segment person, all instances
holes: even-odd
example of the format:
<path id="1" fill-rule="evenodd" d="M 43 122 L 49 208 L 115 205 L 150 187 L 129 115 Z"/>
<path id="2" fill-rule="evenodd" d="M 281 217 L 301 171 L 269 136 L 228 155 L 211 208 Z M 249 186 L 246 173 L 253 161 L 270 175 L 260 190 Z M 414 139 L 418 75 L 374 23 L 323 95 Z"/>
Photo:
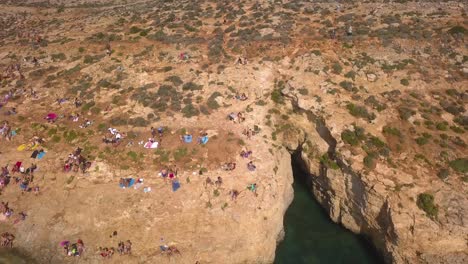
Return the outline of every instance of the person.
<path id="1" fill-rule="evenodd" d="M 130 240 L 127 240 L 124 244 L 124 253 L 127 254 L 131 254 L 132 246 L 132 244 Z"/>
<path id="2" fill-rule="evenodd" d="M 40 190 L 39 186 L 36 185 L 33 189 L 35 195 L 37 196 L 39 194 L 39 190 Z"/>
<path id="3" fill-rule="evenodd" d="M 160 142 L 163 136 L 163 127 L 159 126 L 161 127 L 158 127 L 158 130 L 157 128 L 159 136 L 160 140 Z"/>
<path id="4" fill-rule="evenodd" d="M 350 36 L 353 34 L 353 30 L 351 25 L 350 25 L 347 30 L 347 35 Z"/>
<path id="5" fill-rule="evenodd" d="M 253 161 L 250 161 L 247 165 L 248 170 L 251 171 L 255 171 L 256 167 L 253 163 Z"/>
<path id="6" fill-rule="evenodd" d="M 100 247 L 99 249 L 100 251 L 100 255 L 104 258 L 108 257 L 108 250 L 109 249 L 105 248 Z"/>
<path id="7" fill-rule="evenodd" d="M 20 221 L 24 221 L 25 220 L 27 215 L 23 212 L 20 212 L 18 215 L 17 219 L 14 221 L 14 224 L 16 224 L 20 222 Z"/>
<path id="8" fill-rule="evenodd" d="M 216 181 L 215 182 L 216 187 L 218 188 L 222 185 L 223 181 L 221 177 L 219 176 L 218 176 Z"/>
<path id="9" fill-rule="evenodd" d="M 255 194 L 256 197 L 257 195 L 256 191 L 257 189 L 257 184 L 255 183 L 251 184 L 246 188 L 251 191 Z"/>
<path id="10" fill-rule="evenodd" d="M 125 254 L 125 250 L 124 252 L 125 246 L 123 241 L 121 241 L 118 243 L 118 247 L 117 250 L 120 255 Z"/>
<path id="11" fill-rule="evenodd" d="M 235 201 L 237 198 L 239 194 L 239 191 L 238 191 L 234 189 L 230 191 L 231 196 L 231 200 Z"/>
<path id="12" fill-rule="evenodd" d="M 76 97 L 75 96 L 74 103 L 75 107 L 78 108 L 82 105 L 82 101 L 80 100 Z"/>
<path id="13" fill-rule="evenodd" d="M 109 56 L 110 56 L 112 52 L 110 43 L 109 41 L 106 45 L 106 55 Z"/>
<path id="14" fill-rule="evenodd" d="M 163 178 L 166 182 L 168 175 L 168 169 L 164 168 L 160 171 L 160 176 L 163 177 Z"/>
<path id="15" fill-rule="evenodd" d="M 237 114 L 238 122 L 240 123 L 245 121 L 245 118 L 242 112 L 240 112 Z"/>
<path id="16" fill-rule="evenodd" d="M 187 143 L 191 143 L 192 141 L 192 135 L 191 135 L 187 133 L 183 136 L 182 137 L 183 142 Z"/>
<path id="17" fill-rule="evenodd" d="M 151 134 L 152 138 L 155 138 L 156 136 L 156 129 L 153 127 L 151 127 Z"/>
<path id="18" fill-rule="evenodd" d="M 83 254 L 85 247 L 83 241 L 80 239 L 78 239 L 77 242 L 77 250 L 78 256 L 81 256 Z"/>

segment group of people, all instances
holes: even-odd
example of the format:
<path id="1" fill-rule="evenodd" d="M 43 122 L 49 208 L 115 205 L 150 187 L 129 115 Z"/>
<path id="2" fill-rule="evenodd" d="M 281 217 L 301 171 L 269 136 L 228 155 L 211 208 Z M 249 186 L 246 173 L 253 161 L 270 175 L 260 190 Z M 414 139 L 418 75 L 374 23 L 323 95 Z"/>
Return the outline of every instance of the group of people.
<path id="1" fill-rule="evenodd" d="M 0 212 L 5 218 L 9 218 L 13 213 L 13 210 L 9 207 L 8 202 L 1 202 L 0 205 Z"/>
<path id="2" fill-rule="evenodd" d="M 109 144 L 118 145 L 122 139 L 123 137 L 123 136 L 117 129 L 113 128 L 108 128 L 108 131 L 110 135 L 106 136 L 104 136 L 103 141 L 104 143 Z"/>
<path id="3" fill-rule="evenodd" d="M 11 139 L 16 133 L 12 128 L 8 121 L 4 121 L 0 127 L 0 135 L 4 137 L 6 140 L 10 141 Z"/>
<path id="4" fill-rule="evenodd" d="M 249 128 L 245 128 L 242 133 L 244 135 L 250 140 L 252 136 L 255 136 L 258 132 L 254 129 Z"/>
<path id="5" fill-rule="evenodd" d="M 120 241 L 118 244 L 117 251 L 120 255 L 130 255 L 132 250 L 132 242 L 129 240 L 124 241 Z M 115 248 L 113 247 L 100 247 L 99 249 L 100 253 L 99 253 L 101 257 L 106 258 L 110 258 L 113 256 L 115 252 Z"/>
<path id="6" fill-rule="evenodd" d="M 64 172 L 69 172 L 71 171 L 78 172 L 80 169 L 82 173 L 86 173 L 86 171 L 90 168 L 92 163 L 86 159 L 83 155 L 81 155 L 82 150 L 81 148 L 77 148 L 74 152 L 69 154 L 63 168 Z"/>
<path id="7" fill-rule="evenodd" d="M 221 166 L 222 170 L 227 171 L 233 171 L 236 167 L 236 163 L 234 162 L 227 162 L 229 163 L 225 163 Z"/>
<path id="8" fill-rule="evenodd" d="M 220 188 L 223 182 L 222 178 L 219 176 L 218 176 L 216 181 L 214 182 L 212 181 L 210 177 L 207 177 L 205 181 L 205 187 L 207 187 L 209 185 L 214 185 L 217 187 L 215 188 Z"/>
<path id="9" fill-rule="evenodd" d="M 66 255 L 69 256 L 78 256 L 78 257 L 82 255 L 85 249 L 85 247 L 83 241 L 80 239 L 78 239 L 76 243 L 71 244 L 70 241 L 62 241 L 61 244 L 62 248 L 63 248 Z"/>
<path id="10" fill-rule="evenodd" d="M 242 112 L 238 112 L 237 114 L 233 112 L 231 112 L 228 116 L 228 118 L 229 120 L 234 122 L 234 123 L 238 122 L 236 123 L 241 123 L 245 121 L 245 118 L 243 113 Z"/>
<path id="11" fill-rule="evenodd" d="M 3 247 L 7 247 L 12 248 L 13 246 L 13 242 L 15 238 L 15 237 L 12 233 L 6 232 L 5 232 L 1 234 L 0 243 L 1 246 Z"/>
<path id="12" fill-rule="evenodd" d="M 0 77 L 0 80 L 5 79 L 14 79 L 18 76 L 15 75 L 18 74 L 19 79 L 23 79 L 25 78 L 21 70 L 21 65 L 18 63 L 14 63 L 16 64 L 12 64 L 8 65 Z"/>
<path id="13" fill-rule="evenodd" d="M 37 168 L 37 164 L 33 163 L 27 168 L 24 167 L 22 161 L 16 162 L 11 171 L 11 175 L 8 166 L 2 167 L 2 171 L 0 179 L 0 189 L 3 188 L 10 183 L 11 180 L 14 179 L 13 183 L 20 183 L 20 188 L 23 194 L 32 190 L 29 186 L 32 181 L 33 183 L 34 177 L 34 173 Z M 37 195 L 39 187 L 35 185 L 34 190 Z M 19 175 L 14 176 L 17 172 Z"/>
<path id="14" fill-rule="evenodd" d="M 174 163 L 174 165 L 167 167 L 163 167 L 165 168 L 161 169 L 159 175 L 166 181 L 168 177 L 170 180 L 174 180 L 177 176 L 178 172 L 178 169 L 176 165 Z"/>

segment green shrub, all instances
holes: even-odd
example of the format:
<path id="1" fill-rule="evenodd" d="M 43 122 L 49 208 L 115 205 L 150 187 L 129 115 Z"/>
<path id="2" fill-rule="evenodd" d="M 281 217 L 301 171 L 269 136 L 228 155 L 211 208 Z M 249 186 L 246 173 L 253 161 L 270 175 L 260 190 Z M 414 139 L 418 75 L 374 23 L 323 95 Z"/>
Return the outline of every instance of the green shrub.
<path id="1" fill-rule="evenodd" d="M 312 50 L 311 53 L 317 56 L 321 56 L 321 51 L 319 50 Z"/>
<path id="2" fill-rule="evenodd" d="M 416 143 L 421 146 L 422 145 L 424 145 L 428 143 L 428 139 L 424 137 L 419 137 L 415 139 Z"/>
<path id="3" fill-rule="evenodd" d="M 332 69 L 333 73 L 339 75 L 337 74 L 341 74 L 343 69 L 341 65 L 337 62 L 336 62 L 332 65 Z"/>
<path id="4" fill-rule="evenodd" d="M 407 79 L 401 79 L 400 81 L 400 85 L 401 84 L 405 86 L 408 86 L 409 84 L 409 80 Z"/>
<path id="5" fill-rule="evenodd" d="M 368 154 L 363 160 L 364 165 L 368 168 L 371 169 L 375 168 L 377 162 L 376 161 L 376 160 L 378 156 L 376 153 L 372 152 L 370 153 L 368 153 Z"/>
<path id="6" fill-rule="evenodd" d="M 346 79 L 347 78 L 351 78 L 349 79 L 355 80 L 356 74 L 356 72 L 354 71 L 349 71 L 349 72 L 345 74 Z"/>
<path id="7" fill-rule="evenodd" d="M 364 139 L 365 139 L 364 130 L 363 128 L 355 126 L 353 131 L 347 129 L 345 130 L 341 133 L 341 137 L 344 142 L 353 146 L 355 146 L 359 145 L 360 141 Z"/>
<path id="8" fill-rule="evenodd" d="M 322 155 L 319 160 L 325 166 L 330 169 L 337 170 L 339 169 L 339 167 L 335 161 L 329 158 L 329 157 L 328 153 L 326 153 Z"/>
<path id="9" fill-rule="evenodd" d="M 448 178 L 450 173 L 448 169 L 444 168 L 443 168 L 441 169 L 440 169 L 437 175 L 440 179 L 444 180 Z"/>
<path id="10" fill-rule="evenodd" d="M 201 90 L 203 87 L 203 85 L 198 85 L 192 82 L 187 82 L 189 83 L 185 83 L 182 88 L 185 91 L 190 91 Z"/>
<path id="11" fill-rule="evenodd" d="M 175 86 L 179 86 L 184 83 L 183 82 L 180 77 L 176 76 L 177 75 L 173 75 L 168 77 L 164 80 L 170 82 L 172 82 Z"/>
<path id="12" fill-rule="evenodd" d="M 376 117 L 374 113 L 369 113 L 365 107 L 353 104 L 354 103 L 349 103 L 347 106 L 347 108 L 350 114 L 356 117 L 360 117 L 369 120 L 367 121 L 371 121 L 375 119 Z"/>
<path id="13" fill-rule="evenodd" d="M 299 89 L 298 90 L 299 94 L 304 95 L 308 95 L 309 93 L 309 91 L 307 89 L 303 88 Z"/>
<path id="14" fill-rule="evenodd" d="M 135 34 L 141 31 L 142 29 L 136 26 L 132 26 L 129 31 L 130 34 Z"/>
<path id="15" fill-rule="evenodd" d="M 448 32 L 449 33 L 452 35 L 456 35 L 460 34 L 463 35 L 465 34 L 467 30 L 462 26 L 457 25 L 457 26 L 452 27 Z"/>
<path id="16" fill-rule="evenodd" d="M 138 159 L 138 155 L 137 153 L 133 151 L 129 151 L 127 154 L 128 157 L 133 161 L 137 161 Z"/>
<path id="17" fill-rule="evenodd" d="M 187 148 L 183 147 L 179 147 L 181 148 L 178 148 L 174 151 L 173 156 L 176 161 L 179 161 L 180 160 L 188 154 L 188 152 Z"/>
<path id="18" fill-rule="evenodd" d="M 446 122 L 440 122 L 436 124 L 436 128 L 439 130 L 444 131 L 448 130 L 448 123 Z"/>
<path id="19" fill-rule="evenodd" d="M 56 54 L 52 54 L 51 57 L 53 61 L 62 61 L 66 59 L 66 55 L 63 53 L 60 53 Z"/>
<path id="20" fill-rule="evenodd" d="M 92 102 L 89 102 L 83 105 L 82 107 L 82 111 L 85 112 L 89 111 L 89 109 L 94 106 L 95 106 L 95 102 L 94 101 L 90 101 Z"/>
<path id="21" fill-rule="evenodd" d="M 426 193 L 422 193 L 418 195 L 417 200 L 417 206 L 426 213 L 427 216 L 433 219 L 437 217 L 438 212 L 438 208 L 434 203 L 434 196 L 431 194 Z"/>
<path id="22" fill-rule="evenodd" d="M 216 109 L 220 107 L 216 100 L 215 99 L 220 96 L 222 96 L 219 92 L 215 92 L 208 98 L 207 102 L 207 106 L 212 109 Z"/>
<path id="23" fill-rule="evenodd" d="M 413 110 L 409 108 L 405 107 L 399 107 L 398 109 L 399 115 L 402 120 L 407 120 L 412 116 L 416 114 L 417 113 Z"/>
<path id="24" fill-rule="evenodd" d="M 274 89 L 271 94 L 271 100 L 276 103 L 278 104 L 282 104 L 284 103 L 284 99 L 281 93 L 280 89 Z"/>
<path id="25" fill-rule="evenodd" d="M 73 130 L 69 131 L 64 131 L 63 136 L 66 142 L 70 143 L 74 141 L 78 136 L 77 132 Z"/>
<path id="26" fill-rule="evenodd" d="M 347 81 L 343 81 L 339 83 L 340 87 L 341 87 L 346 90 L 348 91 L 352 91 L 354 90 L 354 86 L 352 82 Z"/>
<path id="27" fill-rule="evenodd" d="M 149 122 L 145 119 L 142 117 L 139 117 L 131 119 L 127 122 L 131 125 L 137 127 L 145 127 L 149 125 Z"/>
<path id="28" fill-rule="evenodd" d="M 454 170 L 461 173 L 467 173 L 468 171 L 468 159 L 464 158 L 460 158 L 453 160 L 449 162 L 449 166 Z"/>
<path id="29" fill-rule="evenodd" d="M 55 135 L 52 137 L 52 141 L 55 143 L 59 143 L 61 141 L 61 137 L 59 135 Z"/>
<path id="30" fill-rule="evenodd" d="M 392 127 L 388 126 L 384 126 L 383 128 L 383 132 L 384 134 L 398 136 L 396 137 L 402 138 L 403 136 L 400 130 L 397 128 Z"/>
<path id="31" fill-rule="evenodd" d="M 197 116 L 201 113 L 200 112 L 193 104 L 188 104 L 181 110 L 182 112 L 184 117 L 191 118 L 189 117 Z"/>

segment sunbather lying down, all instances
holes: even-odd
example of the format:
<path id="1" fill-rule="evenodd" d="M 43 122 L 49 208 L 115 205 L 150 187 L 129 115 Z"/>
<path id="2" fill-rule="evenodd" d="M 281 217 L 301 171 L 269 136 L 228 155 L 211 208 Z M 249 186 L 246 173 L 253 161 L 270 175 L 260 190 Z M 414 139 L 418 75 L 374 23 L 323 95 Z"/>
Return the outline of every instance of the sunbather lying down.
<path id="1" fill-rule="evenodd" d="M 232 162 L 228 162 L 230 163 L 226 163 L 222 165 L 222 169 L 226 171 L 231 171 L 235 169 L 236 167 L 236 163 Z"/>
<path id="2" fill-rule="evenodd" d="M 119 184 L 121 188 L 127 188 L 132 186 L 134 182 L 134 179 L 132 178 L 120 178 Z"/>

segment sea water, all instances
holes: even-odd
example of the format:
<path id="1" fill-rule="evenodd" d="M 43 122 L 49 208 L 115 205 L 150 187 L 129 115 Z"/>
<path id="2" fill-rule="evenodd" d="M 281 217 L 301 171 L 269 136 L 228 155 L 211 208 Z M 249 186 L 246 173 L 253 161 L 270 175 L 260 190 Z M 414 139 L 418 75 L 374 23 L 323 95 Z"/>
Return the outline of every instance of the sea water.
<path id="1" fill-rule="evenodd" d="M 352 264 L 379 264 L 384 262 L 369 242 L 347 230 L 341 226 L 334 223 L 320 206 L 311 193 L 309 188 L 305 182 L 305 176 L 303 172 L 299 170 L 297 164 L 293 164 L 294 178 L 294 199 L 287 211 L 284 219 L 285 235 L 284 240 L 277 246 L 276 253 L 275 264 Z"/>

